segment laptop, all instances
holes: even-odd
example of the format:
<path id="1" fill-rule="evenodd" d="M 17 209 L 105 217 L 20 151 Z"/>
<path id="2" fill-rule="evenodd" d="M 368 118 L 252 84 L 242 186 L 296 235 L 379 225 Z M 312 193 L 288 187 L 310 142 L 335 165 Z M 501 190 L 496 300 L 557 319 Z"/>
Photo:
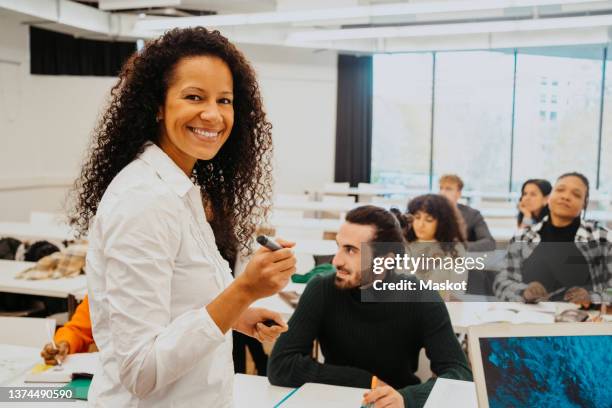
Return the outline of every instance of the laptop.
<path id="1" fill-rule="evenodd" d="M 469 350 L 479 408 L 497 408 L 548 407 L 561 408 L 612 407 L 612 388 L 610 384 L 612 373 L 612 323 L 577 323 L 525 324 L 515 325 L 506 323 L 475 326 L 468 328 Z"/>

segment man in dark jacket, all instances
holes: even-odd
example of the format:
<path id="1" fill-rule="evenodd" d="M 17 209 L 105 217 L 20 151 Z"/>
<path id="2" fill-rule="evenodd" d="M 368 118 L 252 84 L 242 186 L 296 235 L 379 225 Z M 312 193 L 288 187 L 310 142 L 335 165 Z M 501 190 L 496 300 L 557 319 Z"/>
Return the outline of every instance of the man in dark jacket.
<path id="1" fill-rule="evenodd" d="M 466 236 L 468 243 L 467 250 L 473 252 L 482 252 L 495 250 L 495 241 L 491 234 L 483 217 L 479 211 L 466 205 L 458 203 L 464 184 L 462 180 L 458 175 L 448 174 L 442 176 L 439 180 L 439 192 L 456 205 L 463 218 L 466 228 Z"/>

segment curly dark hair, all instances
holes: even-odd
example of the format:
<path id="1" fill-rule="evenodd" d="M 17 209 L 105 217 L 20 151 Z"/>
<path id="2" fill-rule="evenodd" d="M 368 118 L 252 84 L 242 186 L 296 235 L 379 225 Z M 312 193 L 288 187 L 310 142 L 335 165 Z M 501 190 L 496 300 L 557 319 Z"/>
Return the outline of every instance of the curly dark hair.
<path id="1" fill-rule="evenodd" d="M 74 204 L 70 210 L 69 221 L 81 234 L 87 230 L 103 195 L 113 178 L 142 152 L 147 142 L 158 142 L 161 131 L 155 117 L 165 101 L 167 91 L 178 62 L 183 58 L 199 56 L 215 56 L 224 61 L 231 71 L 234 89 L 234 124 L 229 137 L 215 157 L 210 160 L 198 160 L 194 167 L 192 177 L 200 187 L 214 233 L 217 245 L 226 259 L 231 259 L 241 250 L 248 252 L 256 227 L 268 213 L 272 187 L 271 164 L 272 143 L 271 134 L 272 125 L 267 121 L 255 72 L 241 52 L 217 31 L 210 31 L 202 27 L 184 29 L 172 29 L 159 38 L 148 42 L 144 48 L 130 57 L 121 70 L 118 81 L 111 90 L 111 99 L 96 128 L 80 176 L 75 182 L 73 193 Z"/>
<path id="2" fill-rule="evenodd" d="M 428 214 L 438 221 L 435 238 L 440 244 L 443 251 L 448 254 L 457 255 L 455 247 L 457 243 L 465 245 L 466 239 L 465 228 L 463 220 L 458 210 L 446 197 L 436 194 L 426 194 L 414 198 L 408 203 L 407 212 L 414 216 L 417 212 L 422 211 Z M 415 233 L 413 228 L 409 228 L 406 234 L 406 238 L 408 242 L 413 242 L 417 240 Z"/>

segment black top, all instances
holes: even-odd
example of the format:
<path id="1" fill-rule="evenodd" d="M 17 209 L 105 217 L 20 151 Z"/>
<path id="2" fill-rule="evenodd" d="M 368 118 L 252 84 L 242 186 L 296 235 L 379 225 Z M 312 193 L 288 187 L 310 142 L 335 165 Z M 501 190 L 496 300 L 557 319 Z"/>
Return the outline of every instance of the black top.
<path id="1" fill-rule="evenodd" d="M 592 288 L 588 264 L 585 258 L 576 245 L 575 237 L 580 224 L 580 218 L 576 218 L 571 224 L 565 227 L 555 227 L 549 219 L 543 224 L 539 234 L 541 238 L 541 242 L 526 260 L 523 266 L 523 281 L 527 283 L 538 281 L 550 292 L 563 288 L 580 287 Z M 551 300 L 561 300 L 564 294 L 562 293 Z"/>
<path id="2" fill-rule="evenodd" d="M 381 380 L 397 389 L 402 394 L 406 407 L 419 407 L 423 406 L 435 381 L 431 379 L 422 385 L 414 373 L 417 369 L 420 349 L 424 347 L 431 362 L 431 369 L 439 377 L 467 380 L 472 378 L 466 359 L 454 334 L 446 307 L 443 302 L 389 302 L 365 303 L 361 301 L 359 289 L 339 290 L 334 283 L 335 274 L 317 277 L 309 282 L 289 323 L 289 330 L 278 338 L 270 358 L 268 368 L 268 378 L 272 384 L 284 386 L 297 387 L 307 382 L 313 382 L 370 389 L 372 375 L 377 375 Z M 311 357 L 314 339 L 319 340 L 325 363 L 319 363 Z M 436 299 L 441 299 L 436 292 Z"/>

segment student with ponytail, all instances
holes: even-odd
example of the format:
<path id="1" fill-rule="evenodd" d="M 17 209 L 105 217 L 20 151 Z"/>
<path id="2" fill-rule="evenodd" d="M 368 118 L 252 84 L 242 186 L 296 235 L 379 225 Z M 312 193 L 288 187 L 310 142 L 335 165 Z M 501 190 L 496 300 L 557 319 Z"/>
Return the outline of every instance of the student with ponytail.
<path id="1" fill-rule="evenodd" d="M 541 179 L 529 179 L 523 183 L 521 190 L 521 197 L 518 206 L 519 212 L 517 218 L 517 224 L 519 228 L 524 228 L 528 226 L 536 224 L 549 214 L 548 203 L 549 196 L 552 190 L 552 186 L 547 180 Z"/>

